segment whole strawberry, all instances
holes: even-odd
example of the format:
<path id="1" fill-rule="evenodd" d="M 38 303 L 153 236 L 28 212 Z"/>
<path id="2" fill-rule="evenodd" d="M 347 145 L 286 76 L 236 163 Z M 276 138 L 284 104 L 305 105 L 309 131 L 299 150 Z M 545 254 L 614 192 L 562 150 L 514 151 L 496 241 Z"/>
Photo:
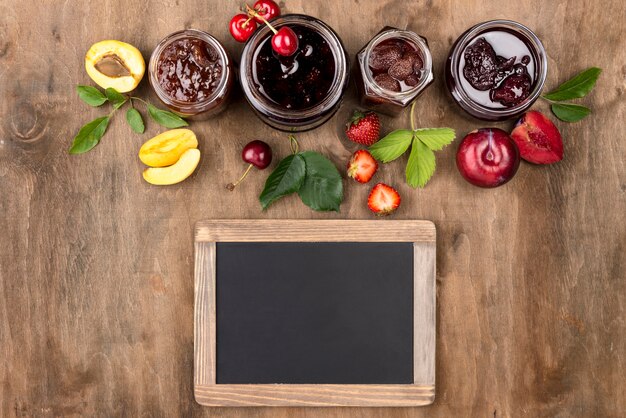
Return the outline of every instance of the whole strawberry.
<path id="1" fill-rule="evenodd" d="M 352 141 L 367 146 L 369 146 L 375 143 L 380 139 L 379 135 L 380 131 L 380 123 L 378 115 L 376 113 L 370 112 L 364 114 L 360 111 L 356 110 L 353 115 L 353 116 L 346 126 L 346 136 Z"/>

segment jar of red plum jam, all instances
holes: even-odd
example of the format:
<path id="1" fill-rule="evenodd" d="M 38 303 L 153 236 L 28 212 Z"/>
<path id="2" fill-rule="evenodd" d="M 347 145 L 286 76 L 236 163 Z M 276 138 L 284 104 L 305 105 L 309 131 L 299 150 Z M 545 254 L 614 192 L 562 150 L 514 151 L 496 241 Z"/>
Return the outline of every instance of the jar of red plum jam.
<path id="1" fill-rule="evenodd" d="M 462 34 L 453 45 L 447 61 L 445 74 L 446 84 L 455 102 L 470 115 L 479 119 L 493 121 L 504 120 L 516 117 L 525 112 L 537 99 L 540 95 L 546 79 L 548 66 L 546 52 L 539 38 L 527 27 L 517 22 L 506 20 L 494 20 L 481 23 L 472 27 Z"/>
<path id="2" fill-rule="evenodd" d="M 426 39 L 413 32 L 389 27 L 385 27 L 375 36 L 368 43 L 357 55 L 356 81 L 361 104 L 365 107 L 393 116 L 398 114 L 413 101 L 433 82 L 432 57 Z"/>
<path id="3" fill-rule="evenodd" d="M 328 25 L 318 19 L 305 15 L 291 14 L 281 16 L 271 22 L 275 29 L 287 25 L 295 32 L 298 38 L 298 49 L 292 56 L 286 57 L 276 54 L 272 49 L 271 43 L 272 31 L 266 26 L 259 27 L 246 44 L 242 53 L 240 65 L 240 81 L 245 97 L 259 118 L 272 127 L 283 131 L 296 132 L 308 130 L 318 127 L 332 117 L 339 108 L 349 80 L 349 63 L 346 51 L 339 37 Z"/>
<path id="4" fill-rule="evenodd" d="M 232 61 L 220 42 L 208 33 L 193 29 L 189 29 L 173 33 L 161 41 L 152 53 L 149 64 L 149 80 L 153 89 L 161 101 L 172 111 L 184 117 L 189 117 L 193 119 L 205 119 L 218 113 L 226 108 L 233 85 L 233 74 Z"/>

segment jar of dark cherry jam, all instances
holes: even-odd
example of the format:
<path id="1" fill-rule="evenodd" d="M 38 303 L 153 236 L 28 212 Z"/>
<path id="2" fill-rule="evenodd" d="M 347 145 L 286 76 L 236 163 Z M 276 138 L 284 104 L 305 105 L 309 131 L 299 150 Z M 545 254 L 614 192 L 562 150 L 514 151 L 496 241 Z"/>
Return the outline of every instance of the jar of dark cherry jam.
<path id="1" fill-rule="evenodd" d="M 393 116 L 398 114 L 421 94 L 433 81 L 432 57 L 426 39 L 413 32 L 385 26 L 357 55 L 356 82 L 361 103 L 365 107 Z"/>
<path id="2" fill-rule="evenodd" d="M 280 130 L 293 132 L 309 130 L 319 126 L 333 116 L 340 106 L 349 78 L 349 63 L 347 54 L 339 36 L 327 25 L 318 19 L 305 15 L 292 14 L 279 17 L 271 22 L 275 29 L 287 25 L 295 32 L 298 38 L 298 49 L 295 54 L 289 57 L 280 56 L 273 51 L 271 45 L 272 31 L 264 24 L 255 32 L 245 46 L 242 55 L 240 65 L 240 80 L 245 97 L 259 118 L 269 125 Z"/>
<path id="3" fill-rule="evenodd" d="M 447 87 L 455 102 L 471 116 L 484 120 L 494 121 L 510 119 L 521 115 L 535 102 L 540 95 L 546 79 L 548 66 L 546 52 L 539 38 L 527 27 L 517 22 L 506 20 L 492 20 L 475 25 L 462 34 L 452 46 L 446 65 L 445 77 Z"/>
<path id="4" fill-rule="evenodd" d="M 228 54 L 220 42 L 208 33 L 199 30 L 189 29 L 173 33 L 161 41 L 152 53 L 149 64 L 149 81 L 158 98 L 172 111 L 182 116 L 194 119 L 205 119 L 218 113 L 225 109 L 233 86 L 233 74 L 232 62 Z"/>

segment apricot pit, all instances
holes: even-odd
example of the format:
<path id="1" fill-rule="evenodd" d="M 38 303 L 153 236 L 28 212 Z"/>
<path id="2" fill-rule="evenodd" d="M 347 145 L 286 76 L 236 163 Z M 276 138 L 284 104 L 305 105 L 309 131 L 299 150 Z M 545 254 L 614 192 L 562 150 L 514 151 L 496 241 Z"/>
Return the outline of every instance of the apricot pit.
<path id="1" fill-rule="evenodd" d="M 109 88 L 113 88 L 121 93 L 129 92 L 135 89 L 138 85 L 143 77 L 145 70 L 145 62 L 141 53 L 136 47 L 124 42 L 113 40 L 106 40 L 94 44 L 87 52 L 85 59 L 85 67 L 88 74 L 94 82 L 104 89 Z"/>

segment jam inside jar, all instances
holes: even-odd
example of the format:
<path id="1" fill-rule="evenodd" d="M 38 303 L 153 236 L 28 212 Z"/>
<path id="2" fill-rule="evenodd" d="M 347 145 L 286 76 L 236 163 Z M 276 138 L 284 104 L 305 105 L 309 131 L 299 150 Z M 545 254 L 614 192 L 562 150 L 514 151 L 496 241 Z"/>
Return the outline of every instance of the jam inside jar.
<path id="1" fill-rule="evenodd" d="M 289 14 L 271 21 L 276 29 L 287 24 L 298 36 L 298 50 L 290 57 L 280 56 L 273 51 L 271 45 L 272 32 L 266 26 L 258 29 L 249 40 L 243 50 L 240 66 L 240 81 L 245 97 L 259 118 L 272 127 L 285 131 L 294 132 L 309 130 L 319 126 L 333 116 L 340 106 L 349 78 L 349 65 L 346 51 L 340 39 L 332 29 L 320 20 L 306 15 Z"/>
<path id="2" fill-rule="evenodd" d="M 186 30 L 171 34 L 158 44 L 151 57 L 149 66 L 150 76 L 150 83 L 160 100 L 171 110 L 183 116 L 198 119 L 203 119 L 218 113 L 226 107 L 228 97 L 232 88 L 232 82 L 233 74 L 231 61 L 227 53 L 219 42 L 208 33 L 196 30 Z"/>
<path id="3" fill-rule="evenodd" d="M 361 104 L 366 107 L 393 116 L 399 113 L 414 100 L 433 82 L 432 59 L 426 40 L 414 32 L 387 27 L 377 34 L 357 55 L 356 81 Z"/>
<path id="4" fill-rule="evenodd" d="M 545 51 L 540 41 L 532 31 L 519 23 L 505 20 L 493 20 L 476 25 L 460 36 L 452 47 L 446 67 L 446 84 L 453 98 L 460 107 L 474 117 L 485 120 L 503 120 L 518 116 L 530 107 L 538 97 L 544 84 L 547 73 L 547 61 Z"/>
<path id="5" fill-rule="evenodd" d="M 326 40 L 317 32 L 305 26 L 293 25 L 292 28 L 299 40 L 299 47 L 295 54 L 287 57 L 277 55 L 272 49 L 270 38 L 266 38 L 261 44 L 254 57 L 253 72 L 254 81 L 259 87 L 259 91 L 269 100 L 287 109 L 302 110 L 319 104 L 327 95 L 331 88 L 335 73 L 335 62 L 333 54 Z"/>

